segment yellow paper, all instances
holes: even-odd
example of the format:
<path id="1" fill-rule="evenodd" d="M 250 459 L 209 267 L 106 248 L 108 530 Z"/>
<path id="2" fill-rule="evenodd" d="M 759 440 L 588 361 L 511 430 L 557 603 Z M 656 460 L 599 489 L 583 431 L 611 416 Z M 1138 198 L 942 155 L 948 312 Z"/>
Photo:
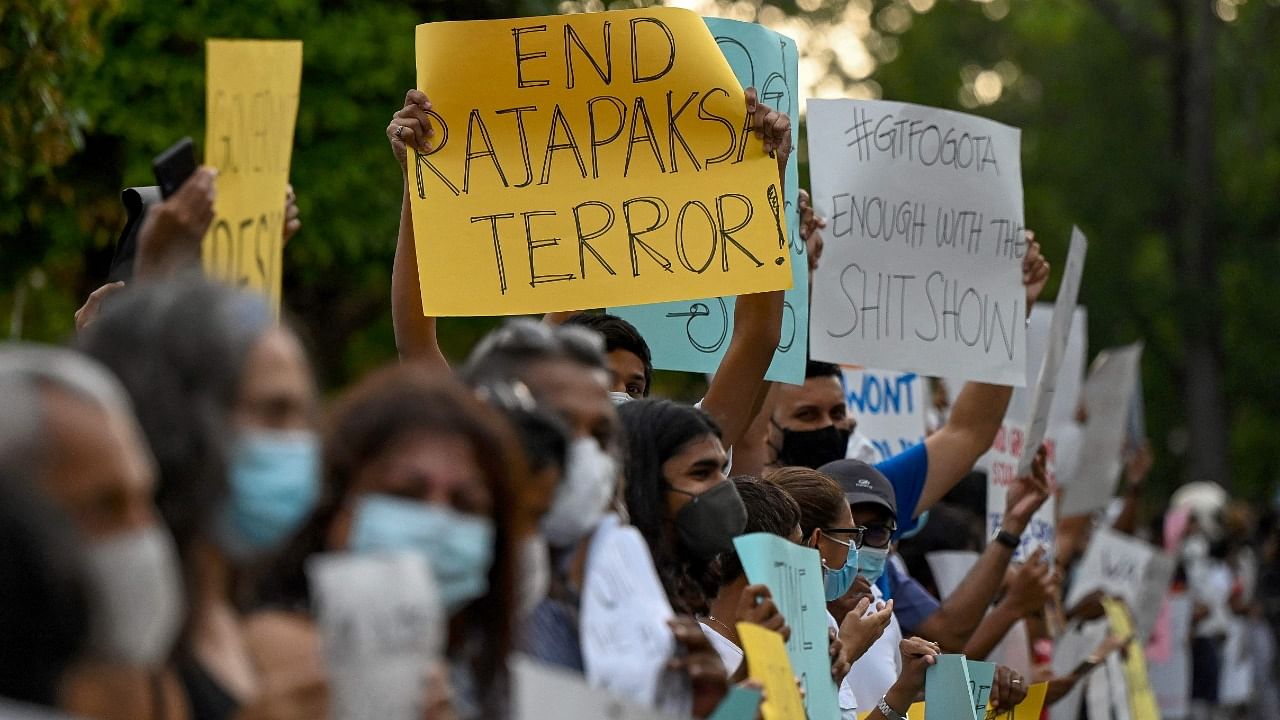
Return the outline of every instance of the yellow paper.
<path id="1" fill-rule="evenodd" d="M 912 704 L 908 709 L 907 716 L 908 720 L 925 720 L 925 703 L 923 701 Z M 866 720 L 871 714 L 871 710 L 859 711 L 857 715 L 858 720 Z"/>
<path id="2" fill-rule="evenodd" d="M 744 650 L 750 678 L 763 684 L 765 700 L 760 708 L 764 720 L 806 720 L 804 705 L 781 634 L 750 623 L 738 623 L 736 627 Z"/>
<path id="3" fill-rule="evenodd" d="M 209 40 L 207 46 L 205 163 L 218 169 L 215 218 L 203 245 L 203 264 L 208 275 L 231 284 L 265 293 L 277 313 L 280 302 L 285 198 L 299 98 L 302 63 L 301 41 Z"/>
<path id="4" fill-rule="evenodd" d="M 1048 687 L 1048 683 L 1037 683 L 1027 688 L 1027 695 L 1021 703 L 1013 708 L 1004 709 L 997 712 L 989 708 L 985 720 L 1040 720 L 1041 715 L 1046 697 Z"/>
<path id="5" fill-rule="evenodd" d="M 424 311 L 432 316 L 507 315 L 701 298 L 789 288 L 791 282 L 781 188 L 776 160 L 764 154 L 762 141 L 748 132 L 744 92 L 701 18 L 684 9 L 660 8 L 506 20 L 420 24 L 416 34 L 418 87 L 432 100 L 433 148 L 424 155 L 413 153 L 410 193 Z"/>
<path id="6" fill-rule="evenodd" d="M 1102 603 L 1110 625 L 1112 634 L 1121 638 L 1132 637 L 1125 650 L 1124 665 L 1124 674 L 1129 696 L 1130 716 L 1132 720 L 1159 720 L 1160 716 L 1158 705 L 1150 686 L 1143 645 L 1134 634 L 1132 619 L 1128 608 L 1121 600 L 1109 597 L 1103 599 Z"/>

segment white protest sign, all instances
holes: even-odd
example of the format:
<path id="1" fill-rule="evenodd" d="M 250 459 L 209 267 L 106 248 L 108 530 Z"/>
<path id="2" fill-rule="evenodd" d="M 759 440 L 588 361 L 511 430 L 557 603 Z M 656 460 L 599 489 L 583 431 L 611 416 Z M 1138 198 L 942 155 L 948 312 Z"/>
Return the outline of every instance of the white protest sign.
<path id="1" fill-rule="evenodd" d="M 1087 352 L 1087 309 L 1077 305 L 1072 317 L 1068 342 L 1057 379 L 1058 383 L 1049 414 L 1051 427 L 1057 422 L 1074 419 L 1085 375 Z M 1054 304 L 1041 302 L 1034 305 L 1027 330 L 1027 354 L 1028 376 L 1036 379 L 1047 352 L 1054 309 Z M 1035 387 L 1014 388 L 1005 419 L 1028 424 L 1032 416 L 1032 405 Z M 948 380 L 948 389 L 953 392 L 952 403 L 963 384 L 959 379 Z"/>
<path id="2" fill-rule="evenodd" d="M 442 608 L 431 571 L 424 557 L 414 552 L 368 554 L 321 554 L 309 559 L 307 567 L 326 660 L 333 706 L 331 716 L 337 720 L 418 720 L 425 715 L 427 673 L 442 653 L 445 625 Z"/>
<path id="3" fill-rule="evenodd" d="M 1057 297 L 1054 304 L 1047 345 L 1039 371 L 1031 406 L 1029 427 L 1023 453 L 1018 466 L 1017 475 L 1023 475 L 1030 471 L 1036 450 L 1045 437 L 1050 418 L 1050 413 L 1059 381 L 1059 375 L 1068 347 L 1069 337 L 1087 251 L 1087 240 L 1078 228 L 1073 228 L 1069 251 Z"/>
<path id="4" fill-rule="evenodd" d="M 1133 613 L 1135 629 L 1141 641 L 1145 641 L 1150 635 L 1160 608 L 1161 600 L 1167 592 L 1175 567 L 1174 559 L 1162 552 L 1155 546 L 1105 526 L 1096 528 L 1076 572 L 1076 576 L 1065 604 L 1068 608 L 1079 602 L 1091 592 L 1100 590 L 1125 602 Z"/>
<path id="5" fill-rule="evenodd" d="M 934 551 L 926 554 L 926 560 L 933 575 L 934 584 L 938 591 L 940 599 L 945 599 L 951 595 L 973 568 L 980 556 L 977 551 Z"/>
<path id="6" fill-rule="evenodd" d="M 967 576 L 980 557 L 980 553 L 973 551 L 936 551 L 925 554 L 941 600 L 949 597 Z M 1009 667 L 1022 674 L 1029 675 L 1032 667 L 1027 629 L 1024 622 L 1020 620 L 1013 625 L 1002 639 L 985 659 L 992 662 Z"/>
<path id="7" fill-rule="evenodd" d="M 581 675 L 563 669 L 542 664 L 522 655 L 516 655 L 510 660 L 514 682 L 513 704 L 515 720 L 673 720 L 676 716 L 664 715 L 645 707 L 619 698 L 603 690 L 589 686 Z"/>
<path id="8" fill-rule="evenodd" d="M 874 447 L 877 455 L 875 462 L 886 460 L 924 442 L 927 395 L 922 377 L 914 373 L 865 369 L 844 369 L 844 380 L 846 401 L 857 423 L 857 429 Z"/>
<path id="9" fill-rule="evenodd" d="M 687 715 L 691 708 L 691 696 L 687 682 L 682 682 L 682 676 L 671 674 L 665 667 L 676 651 L 675 639 L 668 622 L 674 616 L 643 536 L 634 527 L 622 525 L 617 516 L 609 516 L 600 525 L 591 541 L 581 602 L 581 642 L 587 682 L 592 686 L 635 703 L 679 715 Z"/>
<path id="10" fill-rule="evenodd" d="M 1104 619 L 1081 624 L 1072 624 L 1056 640 L 1053 650 L 1052 668 L 1055 676 L 1064 677 L 1072 671 L 1093 652 L 1108 637 L 1109 625 Z M 1050 720 L 1079 720 L 1081 706 L 1084 700 L 1086 682 L 1080 682 L 1064 697 L 1050 707 Z"/>
<path id="11" fill-rule="evenodd" d="M 815 210 L 829 219 L 823 261 L 815 275 L 811 321 L 811 355 L 818 360 L 1019 386 L 1026 385 L 1025 293 L 1021 280 L 1021 264 L 1028 248 L 1024 233 L 1019 130 L 985 119 L 945 110 L 888 101 L 808 100 L 809 157 Z"/>
<path id="12" fill-rule="evenodd" d="M 1088 419 L 1085 426 L 1077 478 L 1064 488 L 1062 517 L 1087 514 L 1106 506 L 1113 496 L 1122 464 L 1122 454 L 1132 397 L 1140 367 L 1142 347 L 1140 343 L 1103 351 L 1095 360 L 1084 388 Z"/>
<path id="13" fill-rule="evenodd" d="M 1024 426 L 1006 421 L 998 432 L 991 449 L 985 456 L 987 463 L 987 534 L 990 538 L 1001 526 L 1007 502 L 1008 490 L 1017 480 L 1017 466 L 1025 444 L 1025 431 Z M 1055 550 L 1056 499 L 1053 493 L 1056 488 L 1053 455 L 1052 440 L 1047 438 L 1044 442 L 1048 451 L 1046 470 L 1051 495 L 1031 518 L 1013 557 L 1014 562 L 1026 561 L 1038 548 L 1045 551 L 1045 560 L 1052 562 Z"/>
<path id="14" fill-rule="evenodd" d="M 1167 720 L 1178 720 L 1190 715 L 1191 659 L 1190 639 L 1191 635 L 1192 600 L 1185 592 L 1168 597 L 1168 621 L 1163 627 L 1168 636 L 1161 639 L 1163 653 L 1155 653 L 1151 647 L 1147 652 L 1147 663 L 1149 683 L 1155 696 L 1163 718 Z M 1152 646 L 1156 646 L 1156 638 L 1152 638 Z"/>

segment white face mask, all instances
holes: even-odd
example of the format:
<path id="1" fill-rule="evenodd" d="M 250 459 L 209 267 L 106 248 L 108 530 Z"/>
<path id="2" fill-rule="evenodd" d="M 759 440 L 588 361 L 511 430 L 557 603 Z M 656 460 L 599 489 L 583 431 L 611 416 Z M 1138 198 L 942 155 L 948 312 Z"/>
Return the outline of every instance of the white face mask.
<path id="1" fill-rule="evenodd" d="M 545 539 L 540 534 L 534 534 L 521 542 L 520 550 L 519 583 L 519 617 L 527 618 L 548 594 L 551 580 L 550 558 Z"/>
<path id="2" fill-rule="evenodd" d="M 181 629 L 185 611 L 178 558 L 172 538 L 164 528 L 153 526 L 90 544 L 88 551 L 88 566 L 93 585 L 94 618 L 93 653 L 102 657 L 139 665 L 156 666 L 166 660 Z"/>
<path id="3" fill-rule="evenodd" d="M 617 471 L 616 460 L 601 448 L 597 440 L 588 437 L 575 440 L 570 447 L 564 475 L 556 491 L 551 508 L 541 521 L 543 534 L 549 544 L 555 547 L 565 547 L 579 540 L 596 526 L 604 515 L 615 490 Z"/>
<path id="4" fill-rule="evenodd" d="M 612 391 L 609 394 L 611 400 L 615 406 L 624 404 L 633 401 L 634 399 L 629 393 Z"/>

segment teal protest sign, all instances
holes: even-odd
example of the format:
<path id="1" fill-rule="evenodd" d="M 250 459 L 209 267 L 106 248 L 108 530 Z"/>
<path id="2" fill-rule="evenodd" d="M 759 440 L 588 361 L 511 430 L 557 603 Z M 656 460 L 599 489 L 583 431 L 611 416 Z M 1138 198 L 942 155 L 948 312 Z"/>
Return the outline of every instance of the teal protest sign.
<path id="1" fill-rule="evenodd" d="M 817 550 L 792 543 L 781 537 L 767 533 L 754 533 L 735 538 L 734 544 L 749 583 L 766 585 L 790 629 L 790 638 L 787 643 L 788 656 L 803 690 L 806 711 L 809 718 L 836 718 L 840 716 L 836 687 L 831 678 L 827 614 L 819 555 Z"/>
<path id="2" fill-rule="evenodd" d="M 977 720 L 968 662 L 962 654 L 944 654 L 937 656 L 935 664 L 926 670 L 925 687 L 925 720 Z"/>
<path id="3" fill-rule="evenodd" d="M 655 368 L 707 373 L 716 372 L 732 338 L 735 298 L 725 297 L 683 302 L 673 302 L 608 309 L 636 326 L 651 348 Z M 704 18 L 742 87 L 755 87 L 761 102 L 789 113 L 795 134 L 799 117 L 798 54 L 794 40 L 756 24 L 718 18 Z M 786 170 L 784 188 L 785 227 L 778 230 L 787 235 L 791 252 L 792 288 L 786 292 L 780 341 L 765 378 L 795 384 L 803 383 L 808 344 L 808 258 L 799 234 L 798 189 L 798 158 L 794 151 Z"/>

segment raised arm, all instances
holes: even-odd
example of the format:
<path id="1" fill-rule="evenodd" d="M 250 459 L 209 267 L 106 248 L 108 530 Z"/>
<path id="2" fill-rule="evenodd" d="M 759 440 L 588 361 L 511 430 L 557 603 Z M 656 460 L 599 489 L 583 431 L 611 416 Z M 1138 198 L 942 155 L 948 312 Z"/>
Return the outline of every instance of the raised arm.
<path id="1" fill-rule="evenodd" d="M 989 449 L 1002 423 L 1012 392 L 1011 387 L 969 382 L 964 386 L 955 402 L 947 424 L 926 439 L 928 466 L 926 483 L 915 511 L 916 516 L 933 506 L 972 469 L 977 459 Z M 1043 257 L 1031 231 L 1027 231 L 1028 249 L 1023 261 L 1023 281 L 1026 292 L 1027 317 L 1043 289 L 1049 275 L 1049 264 Z"/>
<path id="2" fill-rule="evenodd" d="M 448 370 L 448 364 L 438 344 L 436 318 L 424 316 L 421 297 L 421 288 L 417 267 L 415 238 L 410 205 L 410 187 L 407 170 L 407 146 L 411 144 L 423 152 L 429 150 L 433 132 L 427 111 L 432 106 L 425 94 L 417 90 L 410 90 L 406 95 L 404 108 L 396 112 L 386 130 L 393 152 L 400 164 L 404 181 L 400 222 L 393 265 L 391 294 L 393 327 L 397 348 L 402 361 L 418 362 Z"/>
<path id="3" fill-rule="evenodd" d="M 979 626 L 1002 584 L 1014 550 L 1003 543 L 994 541 L 989 543 L 977 562 L 953 593 L 944 600 L 938 610 L 927 618 L 916 631 L 923 636 L 935 640 L 948 652 L 964 652 L 971 637 Z M 1001 529 L 1015 537 L 1021 537 L 1035 512 L 1044 504 L 1049 494 L 1045 468 L 1046 454 L 1043 446 L 1038 450 L 1030 476 L 1021 477 L 1009 491 Z M 1029 560 L 1031 564 L 1042 566 L 1043 553 L 1039 551 Z M 1002 631 L 996 640 L 1004 635 Z"/>
<path id="4" fill-rule="evenodd" d="M 738 296 L 735 310 L 733 334 L 728 348 L 704 398 L 702 408 L 715 419 L 721 428 L 725 447 L 733 447 L 743 438 L 761 406 L 765 395 L 764 376 L 771 362 L 780 338 L 784 290 Z M 785 178 L 785 169 L 791 150 L 791 124 L 787 115 L 758 102 L 754 88 L 746 90 L 748 112 L 752 120 L 752 128 L 763 141 L 765 151 L 777 158 L 780 179 Z"/>

